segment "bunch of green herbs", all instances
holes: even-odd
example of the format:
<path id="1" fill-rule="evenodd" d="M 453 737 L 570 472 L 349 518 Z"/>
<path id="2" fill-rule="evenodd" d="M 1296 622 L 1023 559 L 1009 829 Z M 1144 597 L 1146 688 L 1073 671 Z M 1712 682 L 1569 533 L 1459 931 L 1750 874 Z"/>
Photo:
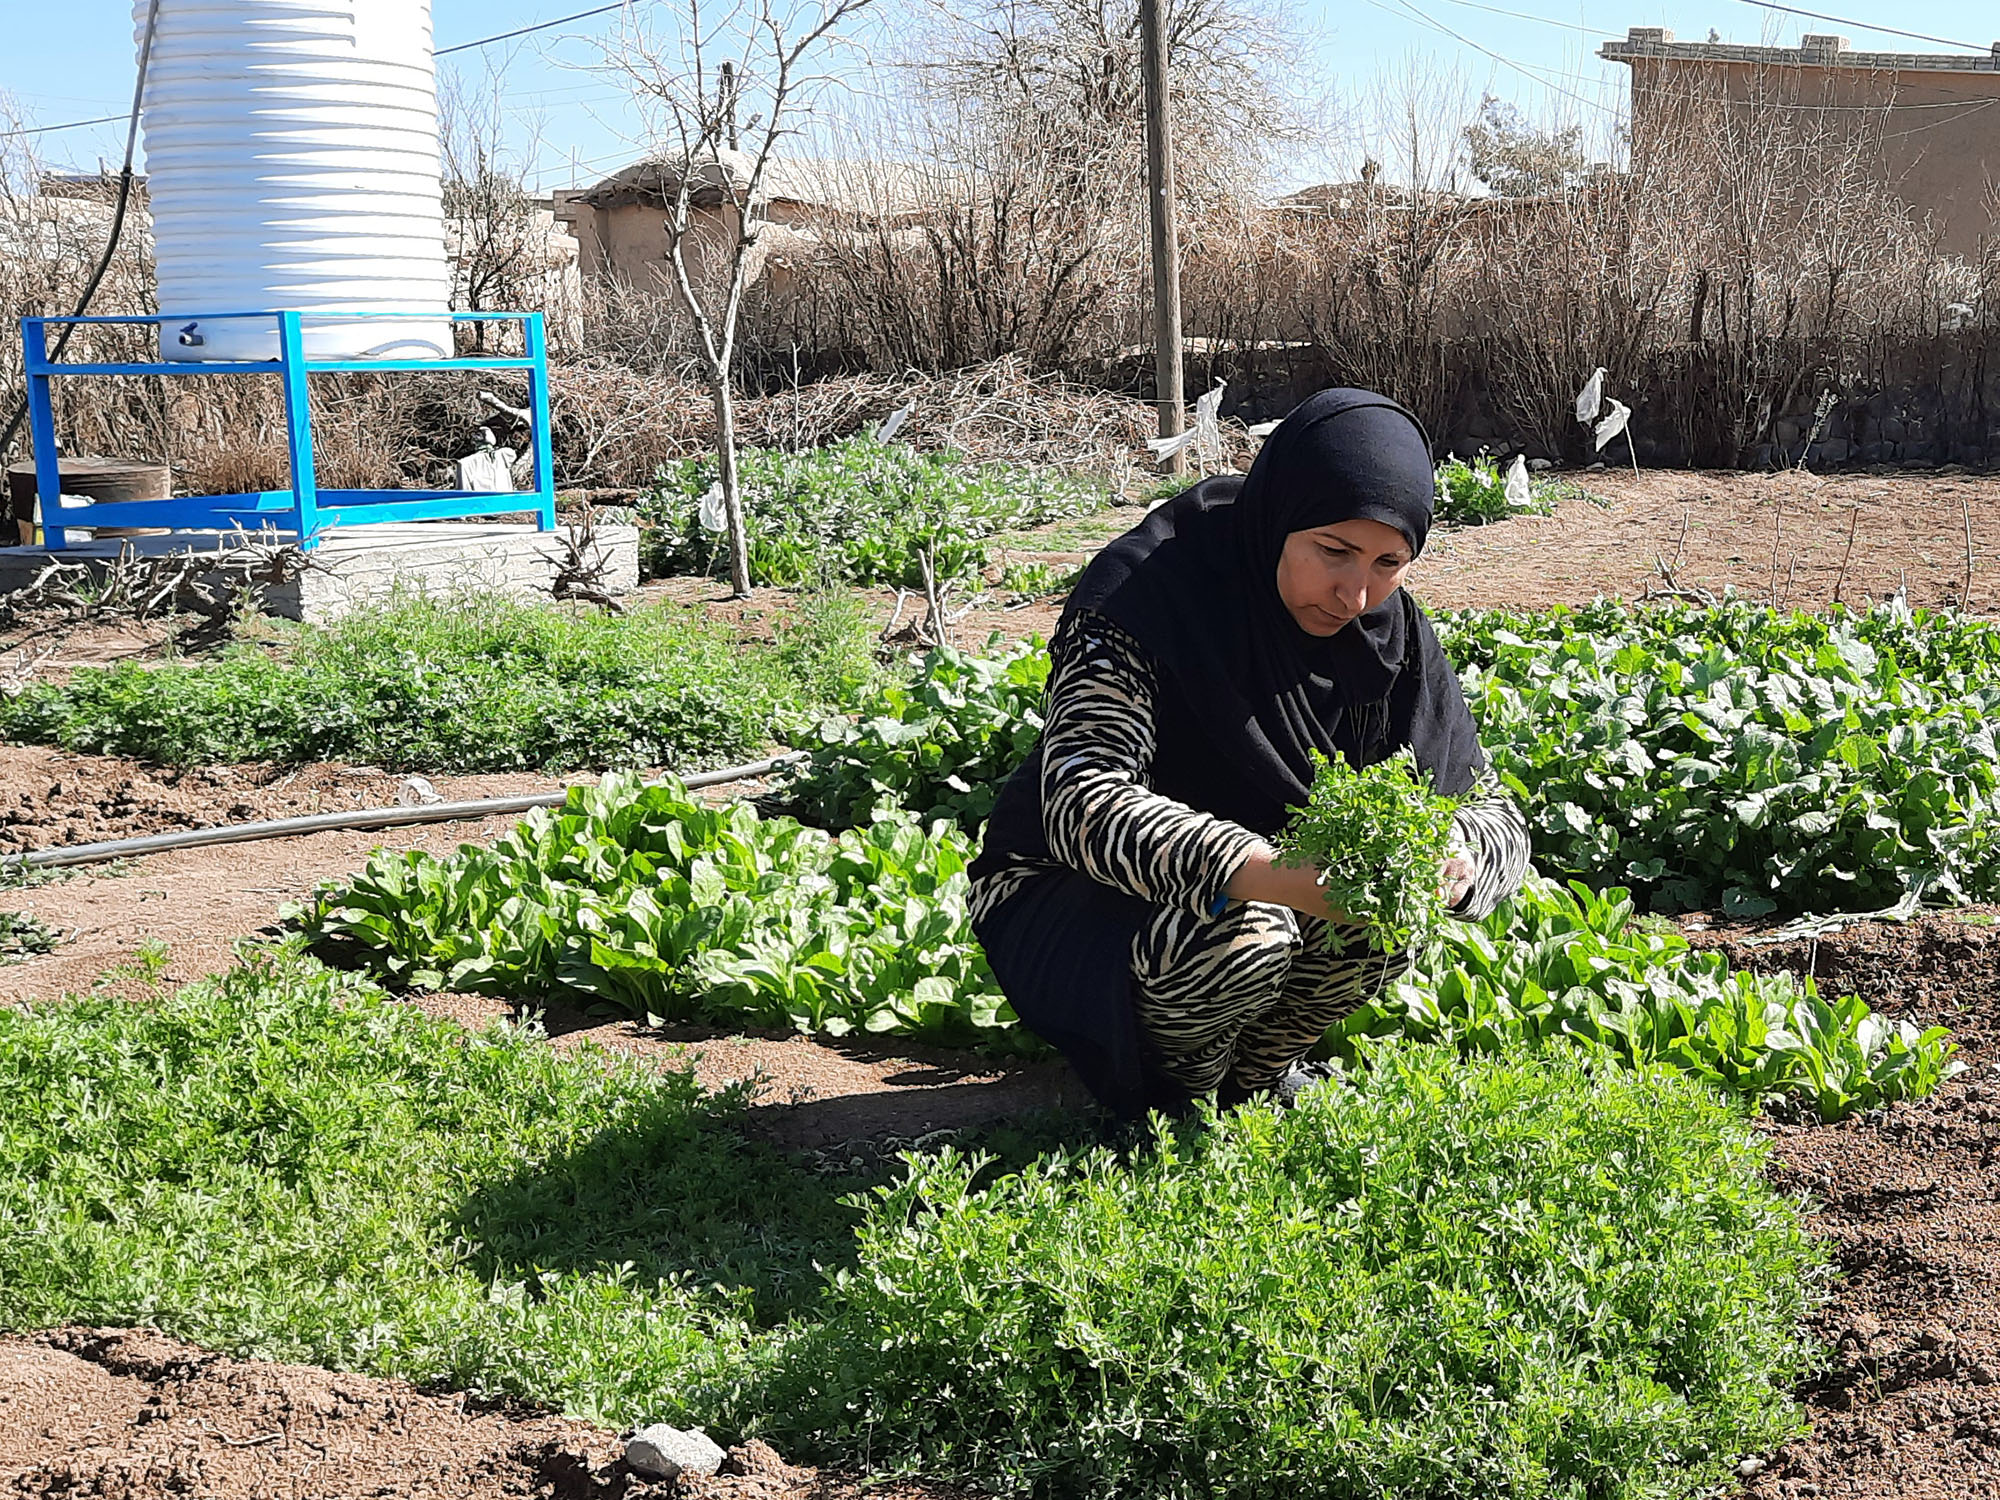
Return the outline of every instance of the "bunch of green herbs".
<path id="1" fill-rule="evenodd" d="M 1436 794 L 1408 748 L 1385 760 L 1357 771 L 1345 760 L 1312 753 L 1315 774 L 1306 805 L 1297 809 L 1276 843 L 1289 864 L 1318 869 L 1329 910 L 1343 920 L 1365 924 L 1371 944 L 1382 953 L 1405 950 L 1425 940 L 1446 916 L 1441 873 L 1452 849 L 1456 799 Z"/>

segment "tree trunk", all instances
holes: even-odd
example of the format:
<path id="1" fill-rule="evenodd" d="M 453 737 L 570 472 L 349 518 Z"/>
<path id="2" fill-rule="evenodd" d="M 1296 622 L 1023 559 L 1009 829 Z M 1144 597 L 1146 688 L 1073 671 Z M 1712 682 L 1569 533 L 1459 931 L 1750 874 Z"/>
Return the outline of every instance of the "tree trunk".
<path id="1" fill-rule="evenodd" d="M 747 532 L 741 500 L 731 384 L 726 371 L 719 378 L 711 376 L 712 390 L 717 426 L 718 468 L 723 497 L 733 597 L 746 598 L 752 593 L 747 551 Z"/>

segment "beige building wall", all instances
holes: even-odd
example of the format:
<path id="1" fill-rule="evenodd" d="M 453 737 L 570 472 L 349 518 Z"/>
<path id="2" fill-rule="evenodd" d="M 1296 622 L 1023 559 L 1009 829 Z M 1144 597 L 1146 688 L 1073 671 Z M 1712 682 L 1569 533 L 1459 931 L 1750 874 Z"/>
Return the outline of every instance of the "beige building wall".
<path id="1" fill-rule="evenodd" d="M 2000 42 L 1990 54 L 1949 55 L 1854 52 L 1840 36 L 1806 36 L 1798 49 L 1677 42 L 1662 28 L 1633 27 L 1624 42 L 1606 42 L 1599 55 L 1632 67 L 1632 115 L 1634 135 L 1642 135 L 1661 102 L 1686 98 L 1691 87 L 1717 89 L 1731 102 L 1827 111 L 1831 119 L 1848 112 L 1863 112 L 1878 135 L 1882 171 L 1886 180 L 1913 208 L 1932 217 L 1948 252 L 1973 261 L 1989 250 L 1995 236 L 1995 186 L 2000 183 Z"/>

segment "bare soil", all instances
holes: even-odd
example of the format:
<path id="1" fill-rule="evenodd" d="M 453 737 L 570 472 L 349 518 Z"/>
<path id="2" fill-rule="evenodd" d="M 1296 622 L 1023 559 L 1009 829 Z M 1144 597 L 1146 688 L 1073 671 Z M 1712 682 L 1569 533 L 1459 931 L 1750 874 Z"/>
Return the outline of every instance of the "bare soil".
<path id="1" fill-rule="evenodd" d="M 1965 603 L 1973 613 L 2000 614 L 2000 477 L 1959 472 L 1819 475 L 1795 471 L 1764 473 L 1606 469 L 1562 476 L 1580 487 L 1551 515 L 1435 532 L 1408 585 L 1430 607 L 1539 609 L 1587 604 L 1600 595 L 1631 599 L 1672 586 L 1720 595 L 1724 590 L 1789 608 L 1822 609 L 1838 601 L 1860 607 L 1903 589 L 1915 607 Z M 1001 596 L 996 586 L 1006 560 L 1076 567 L 1146 514 L 1140 507 L 1105 510 L 1088 525 L 1067 521 L 1011 535 L 995 548 L 986 591 L 954 625 L 954 640 L 973 645 L 995 632 L 1011 638 L 1051 635 L 1062 606 L 1059 596 L 1022 601 Z M 652 595 L 701 605 L 758 637 L 791 608 L 789 590 L 759 589 L 749 601 L 731 600 L 710 580 L 676 579 L 647 586 Z M 895 590 L 865 591 L 872 617 L 888 625 L 899 601 Z M 922 612 L 922 599 L 903 599 L 903 623 Z M 1970 593 L 1966 593 L 1968 549 L 1972 560 Z"/>
<path id="2" fill-rule="evenodd" d="M 149 1500 L 194 1495 L 208 1500 L 346 1500 L 351 1497 L 422 1497 L 426 1500 L 648 1500 L 850 1500 L 861 1492 L 853 1481 L 791 1465 L 759 1441 L 729 1451 L 722 1474 L 673 1484 L 649 1482 L 624 1464 L 620 1436 L 588 1424 L 517 1407 L 477 1405 L 461 1395 L 427 1393 L 401 1383 L 301 1366 L 225 1358 L 145 1330 L 67 1329 L 33 1338 L 0 1340 L 0 1496 Z M 884 1500 L 950 1500 L 942 1489 L 906 1485 L 868 1491 Z"/>
<path id="3" fill-rule="evenodd" d="M 1787 608 L 1822 609 L 1835 602 L 1861 606 L 1905 588 L 1912 606 L 1960 603 L 1983 615 L 2000 610 L 2000 477 L 1952 473 L 1822 476 L 1792 471 L 1763 475 L 1662 470 L 1632 473 L 1609 469 L 1575 476 L 1597 500 L 1565 499 L 1552 516 L 1520 518 L 1501 525 L 1437 532 L 1411 584 L 1426 603 L 1440 606 L 1540 608 L 1587 603 L 1600 594 L 1632 599 L 1667 584 L 1658 567 L 1663 561 L 1681 588 L 1736 593 Z M 1965 594 L 1969 524 L 1973 587 Z"/>

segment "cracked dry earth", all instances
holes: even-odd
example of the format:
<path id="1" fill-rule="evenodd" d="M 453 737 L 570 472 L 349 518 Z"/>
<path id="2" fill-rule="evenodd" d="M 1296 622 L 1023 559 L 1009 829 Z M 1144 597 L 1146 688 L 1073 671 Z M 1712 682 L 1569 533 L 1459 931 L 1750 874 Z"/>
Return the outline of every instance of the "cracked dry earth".
<path id="1" fill-rule="evenodd" d="M 649 1482 L 625 1467 L 618 1436 L 585 1423 L 525 1410 L 476 1406 L 462 1396 L 427 1394 L 405 1385 L 296 1365 L 228 1359 L 146 1331 L 69 1329 L 38 1338 L 0 1341 L 0 1496 L 39 1500 L 74 1497 L 122 1500 L 191 1496 L 225 1500 L 346 1500 L 350 1497 L 409 1497 L 413 1500 L 499 1500 L 503 1497 L 545 1497 L 549 1500 L 833 1500 L 855 1500 L 856 1485 L 792 1465 L 760 1441 L 731 1449 L 722 1474 L 673 1485 Z M 881 1500 L 954 1500 L 943 1490 L 896 1486 L 869 1491 Z"/>

